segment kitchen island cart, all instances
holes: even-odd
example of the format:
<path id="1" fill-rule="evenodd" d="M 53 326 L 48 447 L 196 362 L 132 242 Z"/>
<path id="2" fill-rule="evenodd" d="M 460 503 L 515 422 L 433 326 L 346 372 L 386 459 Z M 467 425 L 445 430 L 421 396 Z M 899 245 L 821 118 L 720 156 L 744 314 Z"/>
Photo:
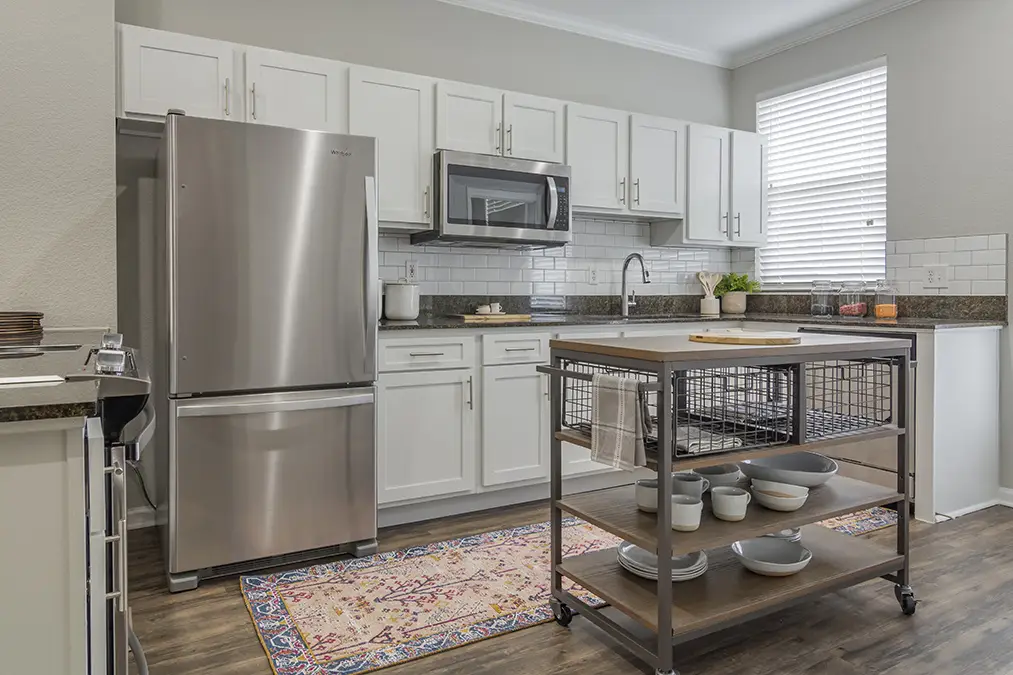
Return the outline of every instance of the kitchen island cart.
<path id="1" fill-rule="evenodd" d="M 538 367 L 551 379 L 551 602 L 556 621 L 565 627 L 578 612 L 663 674 L 673 673 L 675 648 L 686 641 L 780 609 L 792 603 L 880 577 L 891 582 L 904 614 L 915 612 L 915 598 L 909 582 L 909 508 L 906 424 L 911 403 L 907 340 L 805 334 L 799 345 L 745 346 L 691 342 L 687 336 L 551 341 L 551 365 Z M 712 516 L 706 495 L 700 527 L 692 532 L 674 532 L 671 527 L 672 472 L 806 451 L 884 437 L 895 437 L 899 480 L 895 489 L 838 476 L 815 488 L 802 508 L 791 512 L 769 511 L 754 502 L 741 522 L 724 522 Z M 601 373 L 637 379 L 655 428 L 645 440 L 649 467 L 658 472 L 658 513 L 638 511 L 633 485 L 562 496 L 562 442 L 591 448 L 592 376 Z M 801 526 L 802 544 L 812 552 L 812 562 L 796 575 L 772 579 L 745 570 L 728 550 L 731 543 Z M 618 564 L 616 548 L 563 558 L 562 518 L 573 515 L 652 553 L 657 553 L 657 582 L 632 575 Z M 812 524 L 876 506 L 891 506 L 898 512 L 896 547 L 891 549 Z M 692 581 L 671 582 L 672 557 L 709 550 L 709 571 Z M 564 578 L 588 590 L 640 627 L 581 601 L 564 586 Z"/>

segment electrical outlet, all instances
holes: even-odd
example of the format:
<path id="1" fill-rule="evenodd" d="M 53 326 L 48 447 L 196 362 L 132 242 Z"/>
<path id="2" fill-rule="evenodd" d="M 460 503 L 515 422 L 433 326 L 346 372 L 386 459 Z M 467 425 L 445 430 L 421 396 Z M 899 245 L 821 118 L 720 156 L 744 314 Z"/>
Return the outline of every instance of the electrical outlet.
<path id="1" fill-rule="evenodd" d="M 416 283 L 418 275 L 418 266 L 417 261 L 410 260 L 405 262 L 405 278 L 410 283 Z"/>
<path id="2" fill-rule="evenodd" d="M 588 283 L 591 285 L 598 285 L 598 270 L 593 267 L 588 271 Z"/>
<path id="3" fill-rule="evenodd" d="M 923 268 L 923 284 L 924 288 L 943 289 L 948 288 L 948 283 L 950 276 L 950 267 L 945 265 L 930 265 Z"/>

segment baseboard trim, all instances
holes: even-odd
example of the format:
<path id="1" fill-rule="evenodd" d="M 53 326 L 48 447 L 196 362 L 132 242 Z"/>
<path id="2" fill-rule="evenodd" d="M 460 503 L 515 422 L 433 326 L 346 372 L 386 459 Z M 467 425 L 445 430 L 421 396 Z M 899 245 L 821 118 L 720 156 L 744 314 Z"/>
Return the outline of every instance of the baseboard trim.
<path id="1" fill-rule="evenodd" d="M 1011 504 L 1004 504 L 1003 500 L 999 498 L 972 505 L 947 513 L 943 513 L 942 515 L 950 519 L 958 518 L 969 514 L 999 505 L 1004 505 L 1008 506 Z"/>
<path id="2" fill-rule="evenodd" d="M 128 509 L 127 516 L 128 530 L 140 529 L 150 527 L 156 526 L 155 512 L 148 505 L 138 505 Z"/>
<path id="3" fill-rule="evenodd" d="M 1013 508 L 1013 489 L 1009 488 L 1000 487 L 997 502 L 1000 505 Z"/>

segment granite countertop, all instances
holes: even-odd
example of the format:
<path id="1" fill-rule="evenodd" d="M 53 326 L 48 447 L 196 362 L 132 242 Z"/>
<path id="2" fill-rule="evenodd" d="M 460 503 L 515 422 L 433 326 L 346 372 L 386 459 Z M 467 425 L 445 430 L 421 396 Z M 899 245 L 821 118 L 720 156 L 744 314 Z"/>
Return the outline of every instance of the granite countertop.
<path id="1" fill-rule="evenodd" d="M 95 413 L 97 388 L 93 382 L 64 383 L 33 385 L 0 385 L 0 423 L 6 422 L 74 417 L 91 415 Z M 44 352 L 36 356 L 13 358 L 0 358 L 0 378 L 63 375 L 82 370 L 90 348 L 100 343 L 104 331 L 68 331 L 53 330 L 45 332 L 42 344 L 73 344 L 82 346 L 75 351 Z"/>
<path id="2" fill-rule="evenodd" d="M 457 318 L 443 316 L 421 315 L 416 321 L 380 321 L 380 330 L 488 328 L 547 326 L 614 325 L 633 325 L 659 323 L 685 323 L 735 321 L 745 321 L 783 323 L 795 323 L 872 328 L 925 329 L 931 330 L 953 328 L 993 326 L 1004 326 L 1006 322 L 989 320 L 965 320 L 904 317 L 894 320 L 877 320 L 873 318 L 823 317 L 814 317 L 809 315 L 748 313 L 743 315 L 723 315 L 719 317 L 702 316 L 698 314 L 634 315 L 627 318 L 613 315 L 599 315 L 552 313 L 539 314 L 532 313 L 531 321 L 485 323 L 481 322 L 467 323 Z"/>

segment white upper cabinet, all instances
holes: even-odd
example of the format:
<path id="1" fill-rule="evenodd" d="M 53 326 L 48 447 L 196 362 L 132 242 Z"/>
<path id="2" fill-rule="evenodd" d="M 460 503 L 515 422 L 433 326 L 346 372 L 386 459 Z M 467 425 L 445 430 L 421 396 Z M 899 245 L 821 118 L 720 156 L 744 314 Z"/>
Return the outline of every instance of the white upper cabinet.
<path id="1" fill-rule="evenodd" d="M 182 109 L 187 115 L 207 118 L 243 120 L 235 104 L 242 99 L 235 94 L 242 86 L 237 80 L 234 59 L 235 49 L 231 43 L 121 24 L 118 28 L 120 39 L 120 114 L 127 116 L 164 116 L 169 109 Z"/>
<path id="2" fill-rule="evenodd" d="M 357 135 L 372 136 L 378 139 L 379 220 L 389 222 L 430 225 L 432 198 L 432 157 L 434 150 L 434 80 L 425 77 L 352 65 L 349 72 L 350 88 L 349 133 Z"/>
<path id="3" fill-rule="evenodd" d="M 246 120 L 250 122 L 336 133 L 348 133 L 348 65 L 340 62 L 285 52 L 248 47 L 245 53 Z"/>
<path id="4" fill-rule="evenodd" d="M 566 111 L 566 160 L 572 170 L 572 190 L 571 203 L 573 207 L 587 207 L 626 211 L 629 193 L 628 177 L 629 145 L 629 114 L 621 111 L 568 103 Z"/>
<path id="5" fill-rule="evenodd" d="M 484 154 L 501 154 L 503 121 L 502 108 L 502 91 L 468 84 L 441 81 L 436 84 L 436 148 Z"/>
<path id="6" fill-rule="evenodd" d="M 632 190 L 629 206 L 630 210 L 666 213 L 675 216 L 683 215 L 685 207 L 687 123 L 678 120 L 634 114 L 630 117 L 631 140 L 631 172 Z"/>
<path id="7" fill-rule="evenodd" d="M 688 158 L 688 199 L 686 217 L 686 239 L 704 242 L 728 242 L 730 222 L 729 168 L 730 164 L 730 130 L 702 125 L 690 124 L 689 129 Z"/>
<path id="8" fill-rule="evenodd" d="M 733 243 L 740 245 L 763 245 L 766 240 L 767 198 L 767 147 L 766 138 L 759 134 L 733 130 L 731 142 L 731 206 L 732 218 L 731 239 Z"/>
<path id="9" fill-rule="evenodd" d="M 503 98 L 504 156 L 557 163 L 564 163 L 564 119 L 566 106 L 564 102 L 552 99 L 515 93 L 506 93 Z"/>

